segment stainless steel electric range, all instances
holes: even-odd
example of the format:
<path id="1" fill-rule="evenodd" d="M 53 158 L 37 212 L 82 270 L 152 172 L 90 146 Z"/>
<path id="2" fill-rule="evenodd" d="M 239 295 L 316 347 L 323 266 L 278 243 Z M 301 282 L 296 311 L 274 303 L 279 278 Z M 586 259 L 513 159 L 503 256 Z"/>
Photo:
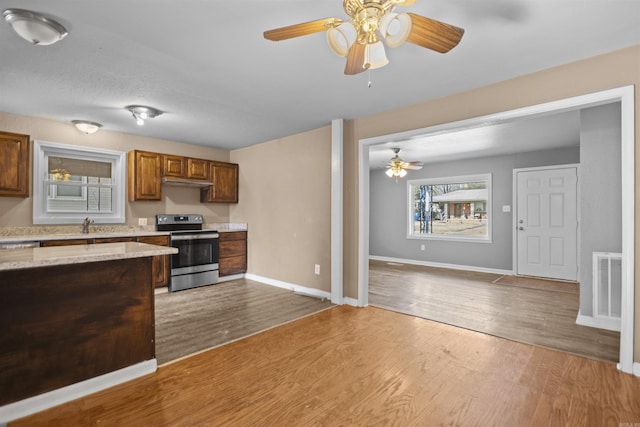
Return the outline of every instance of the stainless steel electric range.
<path id="1" fill-rule="evenodd" d="M 218 283 L 219 255 L 219 235 L 217 231 L 203 229 L 203 216 L 198 214 L 181 214 L 177 215 L 159 214 L 156 218 L 156 230 L 161 231 L 170 231 L 171 246 L 178 249 L 179 253 L 171 255 L 171 277 L 169 288 L 171 292 Z"/>

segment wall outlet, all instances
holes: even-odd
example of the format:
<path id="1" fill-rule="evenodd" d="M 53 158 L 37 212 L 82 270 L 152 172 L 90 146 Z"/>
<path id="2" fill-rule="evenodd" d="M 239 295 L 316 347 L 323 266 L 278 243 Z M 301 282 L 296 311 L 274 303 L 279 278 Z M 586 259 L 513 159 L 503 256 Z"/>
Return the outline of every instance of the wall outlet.
<path id="1" fill-rule="evenodd" d="M 138 218 L 138 225 L 141 226 L 146 226 L 147 224 L 147 218 Z"/>
<path id="2" fill-rule="evenodd" d="M 420 247 L 421 251 L 425 251 L 425 245 L 423 244 L 422 243 Z"/>
<path id="3" fill-rule="evenodd" d="M 503 205 L 502 208 L 502 212 L 506 213 L 511 212 L 511 206 L 509 205 Z"/>
<path id="4" fill-rule="evenodd" d="M 319 275 L 320 273 L 320 266 L 319 264 L 315 264 L 314 274 Z"/>

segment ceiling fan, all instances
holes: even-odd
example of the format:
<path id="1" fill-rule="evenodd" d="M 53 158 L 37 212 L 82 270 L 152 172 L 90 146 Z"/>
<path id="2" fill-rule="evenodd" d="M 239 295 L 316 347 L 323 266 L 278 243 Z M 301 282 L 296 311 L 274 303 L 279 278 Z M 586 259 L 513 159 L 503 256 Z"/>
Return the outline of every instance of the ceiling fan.
<path id="1" fill-rule="evenodd" d="M 420 170 L 423 166 L 423 162 L 417 161 L 409 162 L 405 162 L 399 155 L 400 148 L 393 148 L 395 155 L 389 162 L 387 166 L 386 175 L 390 177 L 395 177 L 396 179 L 404 177 L 407 173 L 407 170 Z"/>
<path id="2" fill-rule="evenodd" d="M 344 74 L 353 75 L 369 69 L 380 68 L 388 63 L 382 39 L 388 47 L 397 47 L 405 41 L 442 53 L 448 52 L 458 44 L 464 33 L 464 29 L 413 13 L 393 13 L 394 6 L 409 6 L 417 0 L 343 0 L 343 8 L 350 18 L 347 22 L 338 18 L 326 18 L 265 31 L 264 36 L 267 40 L 278 41 L 325 31 L 329 46 L 334 53 L 347 59 Z"/>

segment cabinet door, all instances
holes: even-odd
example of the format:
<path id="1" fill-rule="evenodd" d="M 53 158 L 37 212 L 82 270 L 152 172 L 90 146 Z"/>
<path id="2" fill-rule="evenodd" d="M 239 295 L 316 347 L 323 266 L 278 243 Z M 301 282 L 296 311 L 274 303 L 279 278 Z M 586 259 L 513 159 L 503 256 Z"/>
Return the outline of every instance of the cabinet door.
<path id="1" fill-rule="evenodd" d="M 200 159 L 187 158 L 187 178 L 196 179 L 201 179 L 205 180 L 209 179 L 209 161 Z"/>
<path id="2" fill-rule="evenodd" d="M 130 201 L 152 200 L 157 201 L 161 200 L 161 181 L 160 177 L 161 167 L 161 155 L 157 153 L 134 150 L 128 153 L 128 197 Z"/>
<path id="3" fill-rule="evenodd" d="M 221 277 L 229 275 L 245 273 L 247 270 L 247 231 L 238 231 L 236 232 L 221 232 L 219 243 L 219 274 Z"/>
<path id="4" fill-rule="evenodd" d="M 155 288 L 168 286 L 170 278 L 170 255 L 154 256 L 152 262 L 153 280 Z M 136 240 L 140 243 L 144 243 L 162 246 L 169 246 L 170 244 L 169 236 L 139 236 Z"/>
<path id="5" fill-rule="evenodd" d="M 0 196 L 15 197 L 21 197 L 25 198 L 29 196 L 29 177 L 30 173 L 29 150 L 29 145 L 30 139 L 29 135 L 17 134 L 5 132 L 0 132 Z"/>
<path id="6" fill-rule="evenodd" d="M 201 202 L 237 203 L 238 203 L 238 191 L 239 169 L 238 164 L 210 161 L 210 172 L 213 185 L 201 190 Z"/>
<path id="7" fill-rule="evenodd" d="M 162 155 L 163 161 L 162 176 L 178 177 L 183 178 L 186 176 L 185 169 L 185 158 L 181 156 L 163 154 L 165 155 Z"/>

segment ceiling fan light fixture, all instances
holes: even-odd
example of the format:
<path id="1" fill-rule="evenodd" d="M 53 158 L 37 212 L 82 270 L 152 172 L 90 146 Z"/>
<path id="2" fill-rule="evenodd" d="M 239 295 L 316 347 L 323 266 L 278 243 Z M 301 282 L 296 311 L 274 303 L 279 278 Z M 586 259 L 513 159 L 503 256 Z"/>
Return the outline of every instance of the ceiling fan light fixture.
<path id="1" fill-rule="evenodd" d="M 35 12 L 21 9 L 7 9 L 3 11 L 3 17 L 12 27 L 15 32 L 21 37 L 31 43 L 37 45 L 50 45 L 63 39 L 68 33 L 64 26 L 52 19 Z"/>
<path id="2" fill-rule="evenodd" d="M 380 41 L 371 44 L 367 44 L 365 49 L 364 69 L 373 69 L 380 68 L 388 64 L 389 62 L 387 58 L 383 43 Z"/>
<path id="3" fill-rule="evenodd" d="M 412 24 L 411 17 L 405 13 L 400 14 L 396 13 L 388 13 L 380 19 L 379 30 L 387 45 L 392 48 L 397 47 L 404 43 L 410 34 L 412 29 Z"/>
<path id="4" fill-rule="evenodd" d="M 98 131 L 102 126 L 101 124 L 95 122 L 80 120 L 73 120 L 72 122 L 75 126 L 77 129 L 86 134 L 92 134 Z"/>
<path id="5" fill-rule="evenodd" d="M 338 26 L 329 28 L 326 33 L 327 42 L 331 50 L 337 55 L 343 57 L 347 56 L 350 46 L 356 41 L 356 28 L 349 22 L 345 22 Z"/>

